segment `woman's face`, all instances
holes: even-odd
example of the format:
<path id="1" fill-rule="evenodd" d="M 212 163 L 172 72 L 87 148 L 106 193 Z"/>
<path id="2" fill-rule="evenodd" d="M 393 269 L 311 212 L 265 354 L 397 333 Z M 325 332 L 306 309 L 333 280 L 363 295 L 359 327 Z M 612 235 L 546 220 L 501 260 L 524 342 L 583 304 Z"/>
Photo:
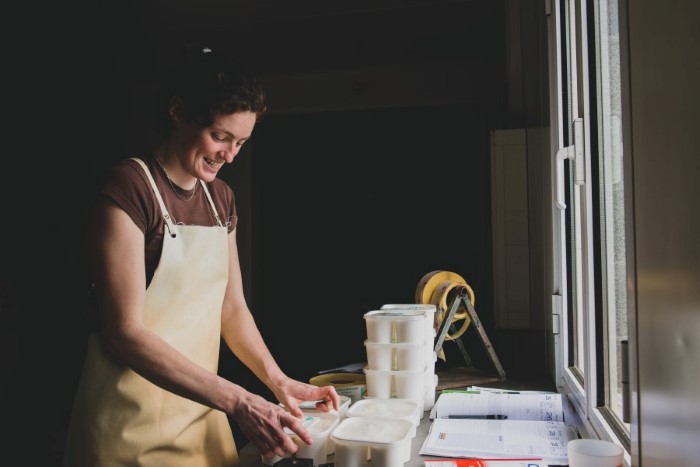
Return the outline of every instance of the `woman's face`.
<path id="1" fill-rule="evenodd" d="M 224 163 L 231 163 L 244 143 L 251 137 L 257 116 L 254 112 L 243 111 L 231 114 L 221 115 L 215 115 L 212 124 L 207 127 L 202 127 L 193 122 L 178 124 L 175 134 L 176 143 L 181 147 L 178 151 L 180 163 L 185 170 L 195 177 L 208 182 L 214 179 Z"/>

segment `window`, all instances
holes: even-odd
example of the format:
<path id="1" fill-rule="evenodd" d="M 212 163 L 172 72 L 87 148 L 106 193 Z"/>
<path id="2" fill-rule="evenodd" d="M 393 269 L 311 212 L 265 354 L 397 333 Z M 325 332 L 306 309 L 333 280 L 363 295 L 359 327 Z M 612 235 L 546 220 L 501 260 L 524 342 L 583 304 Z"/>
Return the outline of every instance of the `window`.
<path id="1" fill-rule="evenodd" d="M 623 413 L 621 345 L 627 338 L 627 318 L 625 245 L 624 185 L 622 151 L 621 99 L 620 74 L 620 49 L 617 1 L 599 0 L 595 6 L 597 81 L 597 161 L 598 215 L 600 242 L 600 280 L 603 342 L 604 390 L 605 407 L 614 417 L 612 421 L 619 423 L 628 416 Z M 629 434 L 629 424 L 624 427 Z"/>
<path id="2" fill-rule="evenodd" d="M 552 4 L 550 43 L 552 65 L 557 74 L 556 87 L 553 91 L 553 128 L 556 147 L 555 176 L 557 184 L 553 231 L 557 235 L 554 270 L 561 269 L 561 277 L 555 280 L 555 288 L 561 293 L 561 305 L 562 326 L 560 382 L 592 436 L 619 442 L 629 451 L 630 429 L 623 406 L 622 389 L 623 374 L 622 349 L 627 337 L 627 308 L 625 252 L 624 183 L 622 156 L 620 64 L 618 9 L 616 0 L 559 0 Z"/>

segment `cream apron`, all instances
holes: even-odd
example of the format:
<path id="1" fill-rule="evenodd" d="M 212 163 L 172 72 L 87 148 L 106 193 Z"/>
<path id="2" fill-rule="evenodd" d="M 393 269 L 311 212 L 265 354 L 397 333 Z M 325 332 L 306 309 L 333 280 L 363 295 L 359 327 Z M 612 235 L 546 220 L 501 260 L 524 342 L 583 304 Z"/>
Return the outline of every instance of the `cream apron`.
<path id="1" fill-rule="evenodd" d="M 93 334 L 89 339 L 86 358 L 73 409 L 65 459 L 66 467 L 90 466 L 155 466 L 160 467 L 239 466 L 238 456 L 229 424 L 225 414 L 162 389 L 107 356 L 103 350 L 97 335 Z M 166 221 L 166 229 L 160 261 L 145 295 L 143 318 L 146 327 L 160 336 L 185 356 L 210 371 L 217 372 L 220 338 L 221 310 L 228 274 L 228 249 L 227 228 L 223 227 L 205 184 L 200 182 L 219 224 L 213 227 L 175 225 L 169 215 L 149 170 L 141 160 L 136 159 L 146 172 Z"/>

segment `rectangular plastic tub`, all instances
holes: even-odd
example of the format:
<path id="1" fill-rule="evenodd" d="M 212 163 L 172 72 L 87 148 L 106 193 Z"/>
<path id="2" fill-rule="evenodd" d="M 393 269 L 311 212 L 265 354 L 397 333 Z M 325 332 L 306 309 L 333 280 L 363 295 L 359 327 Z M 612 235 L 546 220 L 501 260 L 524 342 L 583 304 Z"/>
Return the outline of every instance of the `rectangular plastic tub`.
<path id="1" fill-rule="evenodd" d="M 368 368 L 375 370 L 404 370 L 413 371 L 426 369 L 427 363 L 426 358 L 425 345 L 421 343 L 376 343 L 366 340 L 364 343 L 366 349 Z"/>
<path id="2" fill-rule="evenodd" d="M 331 437 L 335 444 L 335 465 L 345 467 L 364 467 L 369 454 L 373 465 L 384 467 L 401 467 L 410 460 L 411 452 L 411 433 L 415 427 L 410 421 L 348 416 L 332 432 Z"/>
<path id="3" fill-rule="evenodd" d="M 431 304 L 386 304 L 381 307 L 381 310 L 389 311 L 401 313 L 403 309 L 405 313 L 412 314 L 419 312 L 424 314 L 425 337 L 429 338 L 435 334 L 435 323 L 434 323 L 436 311 L 436 306 Z"/>
<path id="4" fill-rule="evenodd" d="M 346 417 L 347 411 L 351 404 L 351 398 L 348 396 L 339 395 L 340 402 L 338 411 L 332 410 L 329 412 L 324 412 L 315 408 L 315 401 L 309 401 L 303 402 L 299 405 L 303 413 L 308 416 L 316 416 L 319 414 L 327 414 L 336 415 L 341 420 Z M 327 455 L 333 454 L 334 450 L 334 444 L 329 436 L 326 445 L 327 443 Z M 287 410 L 285 406 L 280 402 L 280 406 Z"/>
<path id="5" fill-rule="evenodd" d="M 319 410 L 315 408 L 315 401 L 302 402 L 300 405 L 301 410 L 306 414 L 312 415 L 320 413 L 328 413 L 335 414 L 341 419 L 345 418 L 347 411 L 351 404 L 351 397 L 343 395 L 339 395 L 339 411 L 332 410 L 329 412 L 324 412 Z M 279 404 L 283 407 L 285 405 Z"/>
<path id="6" fill-rule="evenodd" d="M 364 314 L 367 336 L 367 340 L 374 343 L 423 343 L 426 339 L 426 321 L 424 313 L 420 311 L 385 309 L 387 310 L 374 310 Z"/>
<path id="7" fill-rule="evenodd" d="M 403 371 L 381 370 L 375 370 L 365 367 L 364 372 L 366 377 L 367 389 L 367 396 L 375 398 L 398 398 L 419 400 L 423 398 L 426 377 L 424 371 Z"/>
<path id="8" fill-rule="evenodd" d="M 348 412 L 348 417 L 359 417 L 374 418 L 394 420 L 405 420 L 410 422 L 415 426 L 411 434 L 411 438 L 415 437 L 417 427 L 422 417 L 421 404 L 417 401 L 408 399 L 388 398 L 367 398 L 355 403 Z"/>
<path id="9" fill-rule="evenodd" d="M 307 416 L 306 429 L 313 438 L 313 443 L 308 445 L 289 429 L 285 428 L 285 432 L 289 434 L 292 440 L 298 445 L 298 449 L 295 455 L 296 458 L 309 458 L 313 459 L 314 465 L 319 465 L 327 462 L 328 450 L 331 434 L 335 428 L 339 425 L 340 421 L 337 414 L 320 412 Z M 263 464 L 272 465 L 283 458 L 277 456 L 270 458 L 261 457 Z"/>

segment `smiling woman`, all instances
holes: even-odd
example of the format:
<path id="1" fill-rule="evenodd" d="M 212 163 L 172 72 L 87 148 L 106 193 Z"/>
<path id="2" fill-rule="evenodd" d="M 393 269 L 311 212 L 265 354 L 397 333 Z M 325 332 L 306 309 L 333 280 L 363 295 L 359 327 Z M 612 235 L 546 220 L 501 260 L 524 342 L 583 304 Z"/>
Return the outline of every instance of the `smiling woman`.
<path id="1" fill-rule="evenodd" d="M 251 137 L 257 118 L 265 112 L 264 94 L 258 82 L 228 59 L 214 54 L 210 48 L 192 49 L 184 64 L 173 73 L 162 94 L 161 140 L 145 158 L 134 157 L 115 164 L 101 186 L 94 213 L 90 243 L 91 268 L 98 326 L 89 336 L 86 355 L 73 406 L 64 461 L 70 467 L 124 464 L 150 466 L 236 466 L 240 463 L 228 417 L 265 456 L 285 456 L 299 450 L 291 435 L 309 444 L 313 439 L 302 423 L 299 402 L 312 399 L 329 401 L 319 406 L 323 412 L 339 408 L 339 398 L 332 386 L 319 387 L 289 378 L 276 363 L 263 340 L 244 297 L 236 238 L 237 214 L 233 190 L 216 176 L 223 165 L 231 163 L 245 141 Z M 217 374 L 221 340 L 288 410 Z"/>

